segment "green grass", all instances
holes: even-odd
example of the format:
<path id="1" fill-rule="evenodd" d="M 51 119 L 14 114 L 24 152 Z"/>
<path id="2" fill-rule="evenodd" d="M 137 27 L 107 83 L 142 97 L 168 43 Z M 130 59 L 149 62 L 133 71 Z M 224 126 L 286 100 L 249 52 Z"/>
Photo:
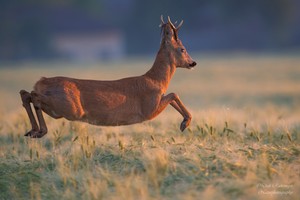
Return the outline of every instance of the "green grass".
<path id="1" fill-rule="evenodd" d="M 179 69 L 171 83 L 169 91 L 178 93 L 193 115 L 193 119 L 189 128 L 182 134 L 179 129 L 181 117 L 175 110 L 169 108 L 153 121 L 131 126 L 109 127 L 99 127 L 77 122 L 71 122 L 64 120 L 55 120 L 46 116 L 49 133 L 41 139 L 32 139 L 22 136 L 31 127 L 19 100 L 18 91 L 22 89 L 29 90 L 37 79 L 42 76 L 63 75 L 99 79 L 111 79 L 140 74 L 147 70 L 151 62 L 130 61 L 121 66 L 117 63 L 104 67 L 91 65 L 81 68 L 70 64 L 61 68 L 59 63 L 28 63 L 26 68 L 14 69 L 7 67 L 0 70 L 0 92 L 1 96 L 0 123 L 0 199 L 298 199 L 300 194 L 300 95 L 300 59 L 286 56 L 276 57 L 237 56 L 217 58 L 213 57 L 197 59 L 199 66 L 192 72 Z M 47 69 L 39 68 L 48 65 Z"/>

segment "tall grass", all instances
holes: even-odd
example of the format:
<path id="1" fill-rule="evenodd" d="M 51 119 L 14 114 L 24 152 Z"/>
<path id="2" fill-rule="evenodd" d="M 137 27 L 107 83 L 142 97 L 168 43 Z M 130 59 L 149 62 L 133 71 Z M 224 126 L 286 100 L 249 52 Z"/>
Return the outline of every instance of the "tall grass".
<path id="1" fill-rule="evenodd" d="M 0 122 L 0 199 L 298 199 L 300 188 L 300 144 L 299 103 L 300 59 L 292 57 L 241 57 L 231 57 L 198 59 L 199 66 L 193 71 L 178 70 L 168 90 L 178 93 L 193 115 L 191 126 L 182 134 L 179 129 L 181 117 L 177 112 L 169 108 L 156 119 L 152 121 L 130 126 L 110 127 L 99 127 L 77 122 L 70 122 L 62 119 L 58 120 L 46 117 L 49 133 L 41 139 L 30 139 L 22 135 L 31 128 L 26 114 L 22 109 L 18 94 L 19 89 L 30 89 L 36 80 L 42 76 L 64 75 L 76 77 L 100 79 L 115 79 L 125 76 L 141 74 L 151 66 L 151 62 L 130 61 L 123 65 L 109 64 L 105 67 L 93 65 L 83 67 L 70 65 L 44 63 L 27 64 L 26 68 L 12 69 L 8 68 L 1 69 L 0 78 L 1 109 Z M 49 68 L 39 68 L 45 65 Z"/>

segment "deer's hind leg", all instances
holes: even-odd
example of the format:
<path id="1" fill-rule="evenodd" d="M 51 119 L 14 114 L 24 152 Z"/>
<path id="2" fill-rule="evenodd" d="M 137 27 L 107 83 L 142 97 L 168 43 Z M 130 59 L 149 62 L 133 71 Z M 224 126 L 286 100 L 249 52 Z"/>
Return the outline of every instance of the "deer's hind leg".
<path id="1" fill-rule="evenodd" d="M 22 90 L 21 89 L 20 94 L 22 100 L 23 106 L 25 109 L 29 117 L 32 128 L 30 131 L 25 134 L 25 136 L 29 136 L 33 138 L 39 138 L 43 136 L 47 133 L 47 128 L 42 114 L 41 107 L 41 102 L 39 96 L 36 92 L 32 92 L 30 93 L 24 90 Z M 35 109 L 36 113 L 39 122 L 40 128 L 38 125 L 35 118 L 31 108 L 30 103 L 32 103 Z"/>
<path id="2" fill-rule="evenodd" d="M 42 95 L 41 95 L 34 91 L 32 91 L 31 94 L 32 102 L 35 109 L 39 124 L 40 128 L 38 132 L 36 134 L 32 135 L 31 136 L 31 137 L 36 138 L 40 138 L 44 136 L 47 132 L 47 128 L 42 112 Z"/>
<path id="3" fill-rule="evenodd" d="M 23 107 L 24 107 L 27 113 L 30 120 L 30 121 L 32 128 L 30 131 L 25 134 L 25 136 L 29 136 L 37 134 L 38 130 L 39 132 L 39 127 L 37 123 L 31 108 L 30 104 L 32 101 L 31 94 L 28 92 L 24 90 L 21 90 L 20 93 L 21 98 Z"/>

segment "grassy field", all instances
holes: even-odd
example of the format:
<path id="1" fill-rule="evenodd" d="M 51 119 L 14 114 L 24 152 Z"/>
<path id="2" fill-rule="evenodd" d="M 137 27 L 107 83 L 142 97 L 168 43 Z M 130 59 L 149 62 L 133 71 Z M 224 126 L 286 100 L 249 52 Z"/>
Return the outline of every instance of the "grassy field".
<path id="1" fill-rule="evenodd" d="M 71 122 L 64 120 L 55 120 L 46 116 L 49 133 L 41 139 L 32 139 L 22 136 L 30 128 L 29 121 L 22 107 L 18 93 L 20 89 L 30 90 L 35 82 L 42 76 L 50 76 L 61 75 L 84 78 L 101 79 L 115 79 L 127 76 L 143 74 L 151 65 L 153 61 L 131 60 L 122 64 L 116 63 L 86 65 L 59 63 L 26 63 L 15 65 L 5 65 L 0 70 L 0 199 L 252 199 L 299 199 L 300 189 L 300 58 L 289 56 L 268 55 L 262 56 L 232 55 L 228 56 L 204 56 L 194 59 L 199 63 L 193 71 L 178 69 L 168 90 L 177 93 L 193 115 L 192 123 L 186 131 L 181 133 L 179 129 L 181 117 L 174 109 L 168 108 L 155 120 L 131 126 L 109 127 L 99 127 L 77 122 Z"/>

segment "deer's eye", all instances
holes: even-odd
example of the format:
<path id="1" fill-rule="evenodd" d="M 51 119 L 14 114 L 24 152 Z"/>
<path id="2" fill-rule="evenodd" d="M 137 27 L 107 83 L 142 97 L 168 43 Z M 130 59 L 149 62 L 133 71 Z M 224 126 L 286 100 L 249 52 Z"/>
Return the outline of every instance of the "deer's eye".
<path id="1" fill-rule="evenodd" d="M 187 51 L 183 48 L 180 49 L 180 51 L 183 53 Z"/>

